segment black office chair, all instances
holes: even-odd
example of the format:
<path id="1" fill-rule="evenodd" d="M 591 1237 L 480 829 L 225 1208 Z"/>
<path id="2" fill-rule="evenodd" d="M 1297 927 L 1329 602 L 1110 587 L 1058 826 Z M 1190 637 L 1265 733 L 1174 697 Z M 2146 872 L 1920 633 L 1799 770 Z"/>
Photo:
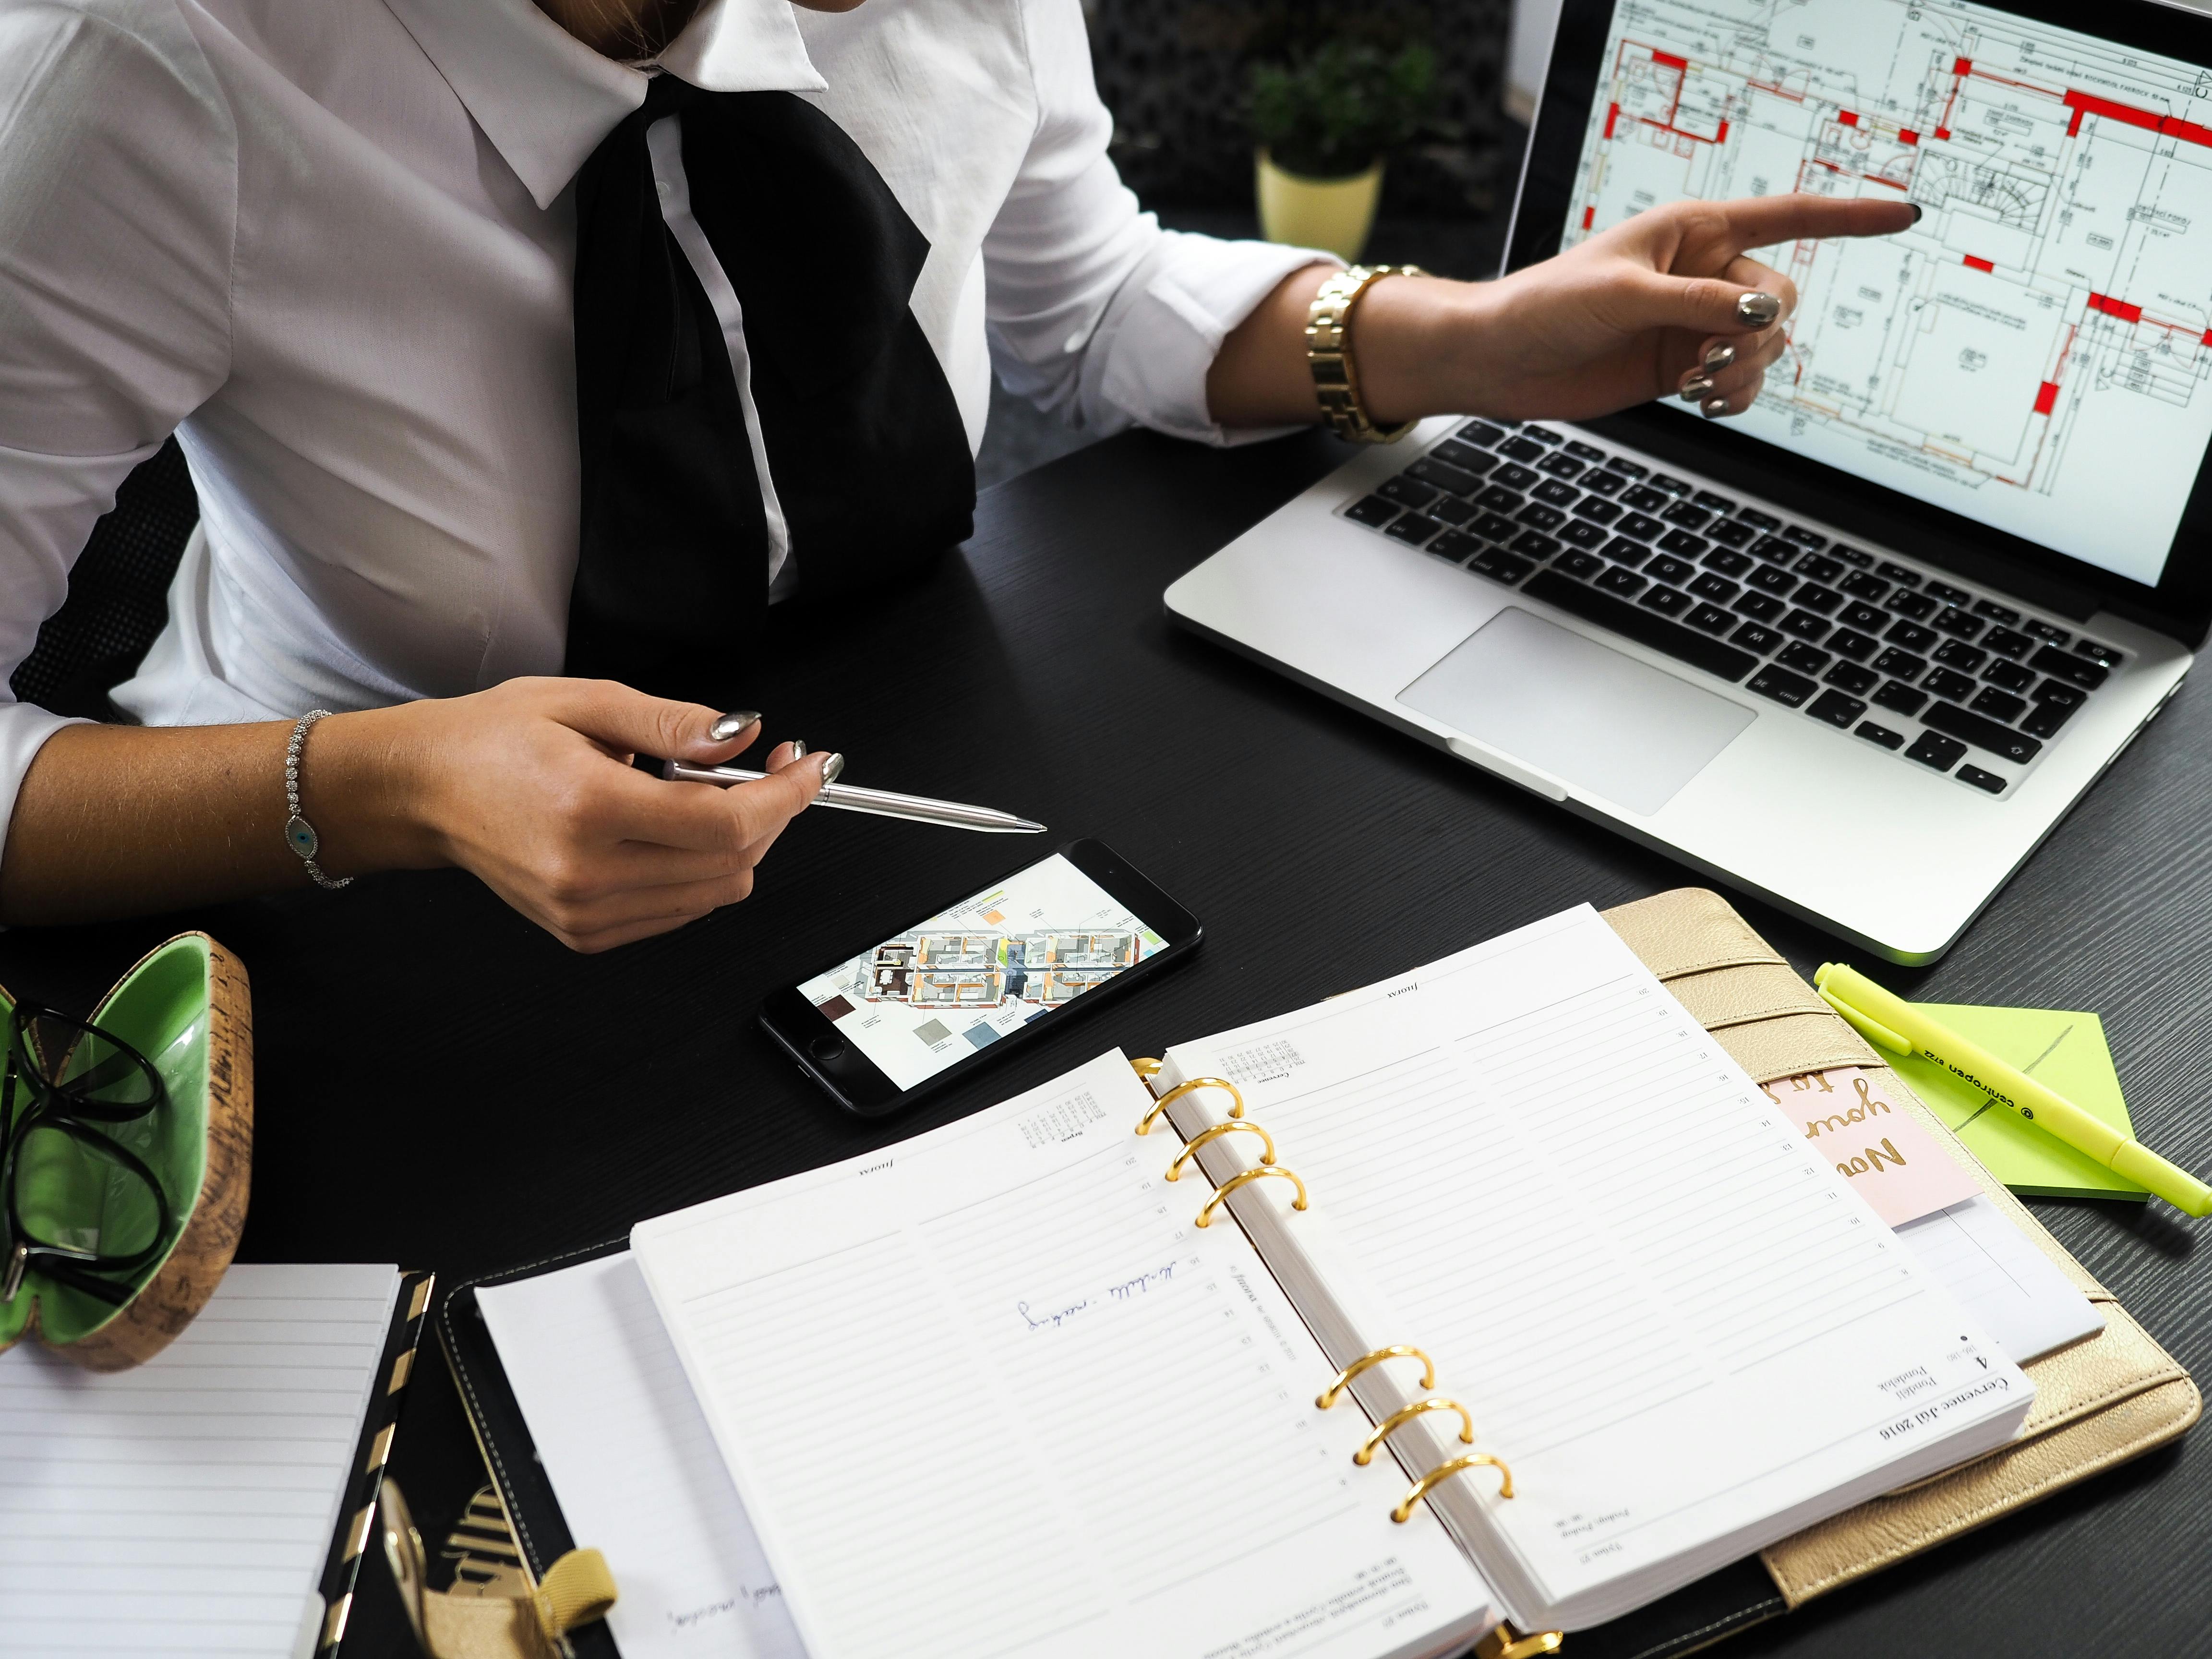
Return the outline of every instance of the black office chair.
<path id="1" fill-rule="evenodd" d="M 65 604 L 42 624 L 33 648 L 10 678 L 17 699 L 66 714 L 109 721 L 119 718 L 108 693 L 134 673 L 167 618 L 167 592 L 198 514 L 197 495 L 180 449 L 173 437 L 124 481 L 114 508 L 98 520 L 73 570 Z"/>

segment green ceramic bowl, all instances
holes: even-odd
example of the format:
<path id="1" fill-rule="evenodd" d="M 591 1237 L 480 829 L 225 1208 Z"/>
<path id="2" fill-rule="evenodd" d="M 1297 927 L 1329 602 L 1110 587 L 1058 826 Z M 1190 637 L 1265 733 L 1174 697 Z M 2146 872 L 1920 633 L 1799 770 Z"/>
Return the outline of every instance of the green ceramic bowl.
<path id="1" fill-rule="evenodd" d="M 91 1021 L 145 1054 L 161 1074 L 167 1095 L 165 1108 L 136 1121 L 101 1127 L 148 1164 L 161 1180 L 173 1212 L 163 1249 L 137 1273 L 130 1302 L 118 1308 L 29 1270 L 15 1299 L 0 1304 L 0 1350 L 28 1334 L 90 1370 L 113 1370 L 140 1363 L 167 1345 L 204 1305 L 228 1265 L 244 1223 L 248 1194 L 252 1137 L 251 1017 L 246 976 L 228 953 L 205 934 L 193 933 L 169 939 L 137 963 L 92 1013 Z M 64 1143 L 18 1169 L 18 1200 L 27 1227 L 57 1242 L 78 1233 L 142 1238 L 153 1214 L 150 1201 L 135 1183 L 114 1182 Z M 13 999 L 0 990 L 0 1019 L 13 1011 Z"/>

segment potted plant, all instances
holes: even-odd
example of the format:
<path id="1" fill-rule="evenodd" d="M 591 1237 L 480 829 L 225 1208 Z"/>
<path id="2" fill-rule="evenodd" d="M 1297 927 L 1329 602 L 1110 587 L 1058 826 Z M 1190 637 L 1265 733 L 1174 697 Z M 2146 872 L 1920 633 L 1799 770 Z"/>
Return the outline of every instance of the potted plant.
<path id="1" fill-rule="evenodd" d="M 1358 259 L 1372 225 L 1386 160 L 1422 132 L 1434 91 L 1435 56 L 1419 42 L 1392 50 L 1364 42 L 1329 41 L 1291 61 L 1257 64 L 1251 74 L 1250 118 L 1255 140 L 1258 207 L 1263 235 L 1271 240 L 1324 248 L 1349 261 Z"/>

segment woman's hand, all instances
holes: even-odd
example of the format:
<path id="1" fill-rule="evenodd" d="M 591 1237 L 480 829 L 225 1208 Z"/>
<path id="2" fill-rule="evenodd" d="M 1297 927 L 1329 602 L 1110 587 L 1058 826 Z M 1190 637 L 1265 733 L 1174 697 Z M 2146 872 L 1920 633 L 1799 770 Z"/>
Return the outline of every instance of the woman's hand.
<path id="1" fill-rule="evenodd" d="M 1746 256 L 1746 250 L 1820 238 L 1896 234 L 1916 222 L 1920 210 L 1909 204 L 1788 195 L 1722 203 L 1682 203 L 1649 210 L 1551 259 L 1483 284 L 1392 276 L 1368 287 L 1352 316 L 1352 349 L 1365 404 L 1379 425 L 1440 413 L 1486 414 L 1518 418 L 1588 418 L 1662 397 L 1682 396 L 1712 416 L 1743 412 L 1789 343 L 1784 326 L 1797 297 L 1787 276 Z M 1302 337 L 1307 308 L 1325 273 L 1317 266 L 1289 277 L 1225 343 L 1207 383 L 1212 414 L 1226 425 L 1259 426 L 1313 419 L 1317 413 Z"/>
<path id="2" fill-rule="evenodd" d="M 637 751 L 708 764 L 729 762 L 758 737 L 757 715 L 718 740 L 716 710 L 648 696 L 612 682 L 525 678 L 477 694 L 326 719 L 311 734 L 303 769 L 303 810 L 325 838 L 324 865 L 337 875 L 358 868 L 455 864 L 471 871 L 514 908 L 577 951 L 596 951 L 682 926 L 751 893 L 755 869 L 785 826 L 815 798 L 836 756 L 804 756 L 803 745 L 782 744 L 769 756 L 767 779 L 728 788 L 660 781 L 629 766 Z"/>
<path id="3" fill-rule="evenodd" d="M 1746 256 L 1747 249 L 1820 238 L 1896 234 L 1916 222 L 1920 210 L 1908 204 L 1790 195 L 1717 204 L 1685 203 L 1647 210 L 1553 258 L 1466 293 L 1466 322 L 1442 343 L 1444 356 L 1427 370 L 1427 408 L 1522 417 L 1586 418 L 1664 396 L 1680 396 L 1711 416 L 1743 413 L 1789 344 L 1784 325 L 1798 297 L 1788 276 Z M 1386 369 L 1382 383 L 1367 379 L 1377 419 L 1401 420 L 1386 404 L 1394 385 Z M 1385 296 L 1390 282 L 1372 288 L 1361 304 Z"/>

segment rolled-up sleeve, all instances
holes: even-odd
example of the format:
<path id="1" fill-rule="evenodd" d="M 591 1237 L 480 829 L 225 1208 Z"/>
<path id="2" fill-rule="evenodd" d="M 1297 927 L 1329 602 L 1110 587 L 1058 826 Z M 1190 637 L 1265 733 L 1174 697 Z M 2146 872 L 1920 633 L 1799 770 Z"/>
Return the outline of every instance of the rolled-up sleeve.
<path id="1" fill-rule="evenodd" d="M 45 741 L 68 720 L 14 700 L 6 682 L 34 645 L 40 624 L 66 599 L 69 570 L 123 480 L 227 375 L 238 151 L 227 107 L 189 30 L 169 5 L 132 7 L 128 27 L 72 4 L 15 4 L 0 12 L 0 827 L 10 823 L 22 778 Z"/>
<path id="2" fill-rule="evenodd" d="M 1030 0 L 1024 11 L 1039 106 L 1038 128 L 1018 177 L 985 241 L 987 316 L 995 369 L 1007 388 L 1075 425 L 1103 434 L 1135 424 L 1217 445 L 1270 435 L 1267 431 L 1227 432 L 1211 417 L 1206 378 L 1223 341 L 1288 274 L 1315 263 L 1340 264 L 1326 252 L 1166 231 L 1140 209 L 1107 155 L 1113 122 L 1096 92 L 1079 0 Z"/>

